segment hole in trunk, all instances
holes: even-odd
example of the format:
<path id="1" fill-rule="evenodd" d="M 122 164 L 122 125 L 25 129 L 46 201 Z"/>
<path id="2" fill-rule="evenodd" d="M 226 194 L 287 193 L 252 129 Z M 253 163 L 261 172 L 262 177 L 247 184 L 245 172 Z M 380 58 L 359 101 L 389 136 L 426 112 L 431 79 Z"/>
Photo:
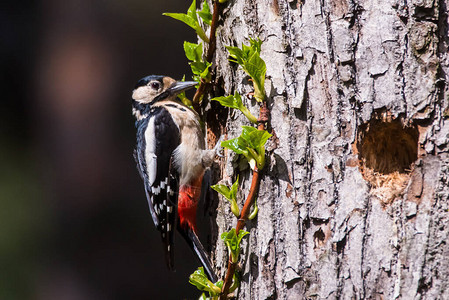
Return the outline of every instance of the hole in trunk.
<path id="1" fill-rule="evenodd" d="M 360 168 L 364 178 L 371 184 L 371 193 L 379 197 L 386 204 L 390 202 L 402 193 L 409 179 L 414 163 L 418 157 L 418 143 L 419 133 L 417 127 L 411 124 L 405 124 L 401 118 L 394 119 L 386 113 L 377 113 L 371 121 L 358 127 L 357 149 L 359 157 Z"/>

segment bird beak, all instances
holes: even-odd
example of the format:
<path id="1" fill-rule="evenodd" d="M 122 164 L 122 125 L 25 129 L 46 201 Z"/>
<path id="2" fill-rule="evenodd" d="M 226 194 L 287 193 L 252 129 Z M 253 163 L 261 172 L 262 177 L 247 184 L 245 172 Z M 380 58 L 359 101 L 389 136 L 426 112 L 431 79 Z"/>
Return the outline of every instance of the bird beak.
<path id="1" fill-rule="evenodd" d="M 184 91 L 193 87 L 197 85 L 198 83 L 194 81 L 178 81 L 174 83 L 169 89 L 172 95 L 176 95 L 183 91 Z"/>

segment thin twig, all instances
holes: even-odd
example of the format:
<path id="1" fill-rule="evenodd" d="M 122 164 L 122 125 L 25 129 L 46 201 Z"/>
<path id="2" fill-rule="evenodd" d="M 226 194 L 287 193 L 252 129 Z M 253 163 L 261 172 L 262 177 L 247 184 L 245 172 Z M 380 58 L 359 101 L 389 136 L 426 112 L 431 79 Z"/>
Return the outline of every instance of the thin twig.
<path id="1" fill-rule="evenodd" d="M 251 208 L 254 203 L 259 188 L 260 178 L 260 172 L 255 165 L 252 176 L 252 180 L 250 190 L 241 212 L 240 217 L 237 222 L 236 229 L 236 235 L 238 236 L 239 232 L 244 227 L 250 213 Z M 233 264 L 231 256 L 229 258 L 227 271 L 223 285 L 222 292 L 220 296 L 220 300 L 226 300 L 229 292 L 229 289 L 233 281 L 233 278 L 238 262 L 234 263 Z M 269 114 L 266 102 L 265 100 L 260 108 L 259 115 L 259 120 L 258 130 L 265 130 L 265 125 L 268 120 Z"/>
<path id="2" fill-rule="evenodd" d="M 216 31 L 218 24 L 219 17 L 221 9 L 221 6 L 218 0 L 214 1 L 213 12 L 210 30 L 209 44 L 206 57 L 206 61 L 210 63 L 212 61 L 216 48 Z M 193 98 L 193 106 L 196 111 L 199 112 L 199 107 L 201 98 L 204 94 L 206 90 L 208 83 L 202 81 L 199 86 Z"/>

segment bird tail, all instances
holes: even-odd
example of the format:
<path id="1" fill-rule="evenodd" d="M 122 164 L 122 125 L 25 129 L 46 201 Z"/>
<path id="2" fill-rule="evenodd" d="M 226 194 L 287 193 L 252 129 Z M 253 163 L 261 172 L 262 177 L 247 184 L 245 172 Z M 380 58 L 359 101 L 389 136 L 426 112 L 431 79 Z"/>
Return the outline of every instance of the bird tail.
<path id="1" fill-rule="evenodd" d="M 211 262 L 207 253 L 199 239 L 196 233 L 190 228 L 186 228 L 185 230 L 179 230 L 191 248 L 196 254 L 203 266 L 210 280 L 214 283 L 218 282 L 218 278 L 213 269 Z"/>

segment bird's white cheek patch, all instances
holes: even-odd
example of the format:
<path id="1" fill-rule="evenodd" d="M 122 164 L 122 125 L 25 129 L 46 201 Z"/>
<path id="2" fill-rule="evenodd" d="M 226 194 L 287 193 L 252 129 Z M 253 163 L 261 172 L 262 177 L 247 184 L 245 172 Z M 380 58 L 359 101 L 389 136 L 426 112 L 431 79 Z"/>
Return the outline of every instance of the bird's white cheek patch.
<path id="1" fill-rule="evenodd" d="M 140 87 L 133 91 L 132 98 L 137 101 L 142 100 L 144 97 L 145 99 L 146 91 L 146 87 Z"/>
<path id="2" fill-rule="evenodd" d="M 146 86 L 143 86 L 138 88 L 133 91 L 132 98 L 136 101 L 140 103 L 147 103 L 151 102 L 155 95 L 155 94 L 150 88 Z"/>

